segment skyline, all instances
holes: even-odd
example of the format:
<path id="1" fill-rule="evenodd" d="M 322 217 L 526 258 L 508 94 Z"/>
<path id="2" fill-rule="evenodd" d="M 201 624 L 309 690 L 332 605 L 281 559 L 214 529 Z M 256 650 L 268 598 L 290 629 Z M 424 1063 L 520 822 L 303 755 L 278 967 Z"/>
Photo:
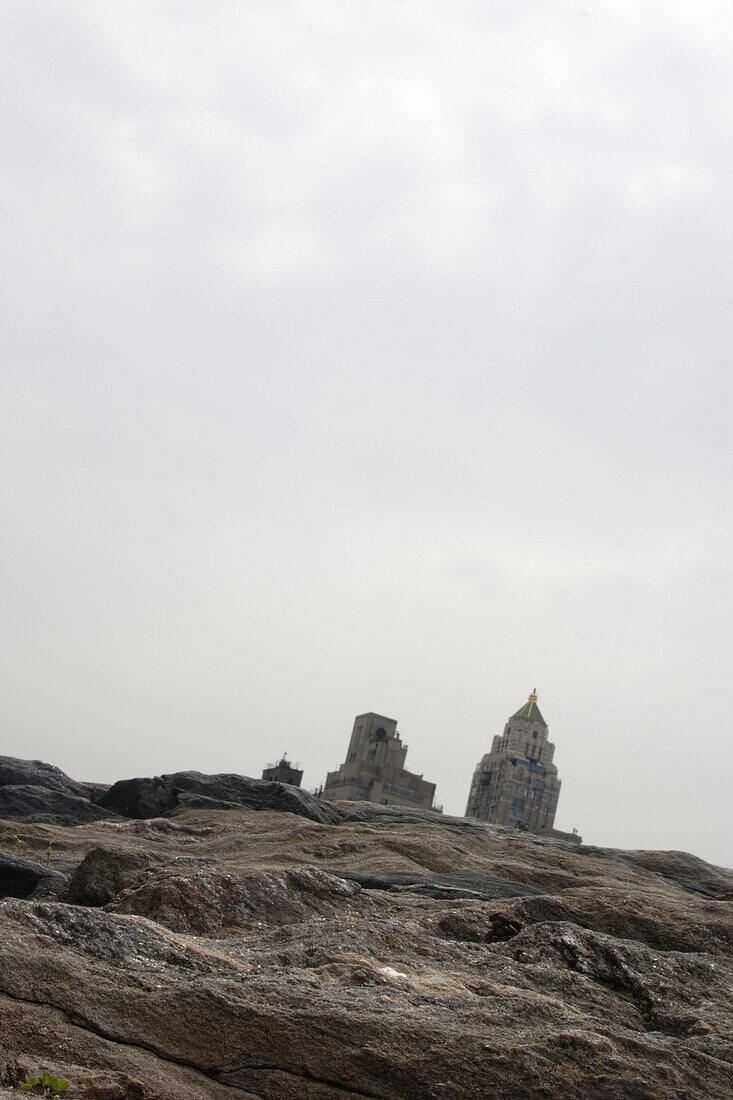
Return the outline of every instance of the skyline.
<path id="1" fill-rule="evenodd" d="M 282 746 L 303 762 L 310 790 L 340 763 L 354 714 L 372 709 L 397 718 L 411 769 L 435 783 L 446 812 L 463 814 L 474 766 L 535 683 L 562 781 L 556 824 L 602 846 L 682 849 L 719 864 L 733 865 L 729 788 L 733 757 L 724 704 L 733 653 L 733 489 L 730 423 L 733 220 L 730 186 L 733 20 L 715 0 L 571 3 L 403 1 L 361 6 L 338 0 L 96 2 L 29 0 L 0 10 L 3 256 L 0 484 L 5 623 L 0 652 L 3 754 L 51 761 L 75 777 L 101 781 L 180 770 L 259 772 Z"/>

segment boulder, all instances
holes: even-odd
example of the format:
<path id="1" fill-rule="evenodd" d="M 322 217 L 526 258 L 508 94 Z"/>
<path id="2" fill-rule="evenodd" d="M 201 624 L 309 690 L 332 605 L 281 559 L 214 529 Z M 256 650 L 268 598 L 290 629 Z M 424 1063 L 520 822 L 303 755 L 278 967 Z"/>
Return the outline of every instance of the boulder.
<path id="1" fill-rule="evenodd" d="M 113 901 L 120 893 L 141 881 L 145 876 L 147 868 L 155 861 L 150 857 L 137 853 L 100 847 L 95 847 L 88 852 L 69 880 L 67 900 L 73 904 L 95 907 L 101 907 Z"/>
<path id="2" fill-rule="evenodd" d="M 30 761 L 12 757 L 0 756 L 0 788 L 8 786 L 37 787 L 82 798 L 90 796 L 87 786 L 72 779 L 57 767 L 38 760 Z"/>
<path id="3" fill-rule="evenodd" d="M 0 898 L 10 897 L 21 898 L 37 897 L 42 894 L 50 896 L 60 894 L 66 885 L 67 877 L 48 868 L 6 853 L 0 853 Z"/>
<path id="4" fill-rule="evenodd" d="M 141 819 L 157 817 L 169 812 L 178 804 L 176 793 L 168 775 L 163 777 L 145 777 L 120 780 L 111 785 L 98 799 L 99 806 L 114 812 L 123 817 Z"/>
<path id="5" fill-rule="evenodd" d="M 46 823 L 67 826 L 78 825 L 114 817 L 113 813 L 95 804 L 85 797 L 60 790 L 36 785 L 5 785 L 0 788 L 0 818 L 16 821 Z"/>

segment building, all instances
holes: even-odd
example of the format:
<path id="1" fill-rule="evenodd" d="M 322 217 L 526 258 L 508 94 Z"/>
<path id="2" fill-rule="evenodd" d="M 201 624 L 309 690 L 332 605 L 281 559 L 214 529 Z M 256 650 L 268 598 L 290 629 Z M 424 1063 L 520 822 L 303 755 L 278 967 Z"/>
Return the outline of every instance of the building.
<path id="1" fill-rule="evenodd" d="M 300 787 L 303 775 L 303 771 L 289 763 L 284 756 L 279 762 L 268 764 L 263 771 L 262 775 L 262 779 L 284 783 Z"/>
<path id="2" fill-rule="evenodd" d="M 509 718 L 502 734 L 494 736 L 491 751 L 482 757 L 474 772 L 465 815 L 494 823 L 515 827 L 580 843 L 582 839 L 576 833 L 570 834 L 553 829 L 561 783 L 553 759 L 555 747 L 548 739 L 548 727 L 537 705 L 537 694 L 533 691 L 525 705 Z"/>
<path id="3" fill-rule="evenodd" d="M 345 761 L 338 770 L 328 774 L 320 797 L 329 800 L 369 801 L 385 805 L 409 806 L 430 809 L 433 804 L 435 785 L 424 780 L 422 775 L 415 775 L 404 768 L 408 746 L 402 744 L 397 728 L 398 721 L 370 712 L 356 717 Z"/>

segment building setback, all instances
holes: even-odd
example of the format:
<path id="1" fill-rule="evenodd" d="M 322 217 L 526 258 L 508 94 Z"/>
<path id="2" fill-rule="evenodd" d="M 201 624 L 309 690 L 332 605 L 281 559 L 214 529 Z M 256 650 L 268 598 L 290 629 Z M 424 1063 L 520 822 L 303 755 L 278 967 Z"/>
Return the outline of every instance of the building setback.
<path id="1" fill-rule="evenodd" d="M 465 815 L 494 823 L 522 828 L 535 833 L 554 836 L 580 843 L 581 838 L 576 834 L 563 833 L 553 827 L 561 783 L 553 759 L 555 747 L 548 739 L 548 727 L 538 707 L 536 692 L 531 692 L 527 703 L 508 720 L 502 734 L 494 736 L 491 751 L 483 756 L 474 772 Z"/>
<path id="2" fill-rule="evenodd" d="M 345 761 L 338 770 L 328 773 L 320 798 L 332 800 L 370 801 L 384 805 L 417 806 L 424 809 L 432 808 L 436 785 L 426 782 L 422 776 L 409 772 L 404 768 L 408 746 L 403 745 L 397 730 L 398 721 L 370 712 L 356 717 Z"/>

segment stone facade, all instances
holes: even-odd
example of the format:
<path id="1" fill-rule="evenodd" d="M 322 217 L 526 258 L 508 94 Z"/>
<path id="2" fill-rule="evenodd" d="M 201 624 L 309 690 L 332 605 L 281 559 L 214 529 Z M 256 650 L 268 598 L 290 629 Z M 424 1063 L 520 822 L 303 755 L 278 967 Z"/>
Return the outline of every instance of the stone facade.
<path id="1" fill-rule="evenodd" d="M 328 774 L 320 797 L 329 800 L 369 801 L 385 805 L 409 806 L 430 809 L 433 804 L 435 785 L 424 780 L 422 776 L 409 772 L 404 768 L 408 746 L 403 745 L 397 730 L 398 721 L 370 712 L 356 717 L 345 761 L 338 770 Z"/>
<path id="2" fill-rule="evenodd" d="M 301 786 L 303 771 L 290 763 L 283 757 L 279 762 L 268 764 L 262 772 L 262 780 L 276 781 L 299 787 Z"/>
<path id="3" fill-rule="evenodd" d="M 508 720 L 502 734 L 494 736 L 491 751 L 483 756 L 474 772 L 465 815 L 489 822 L 525 829 L 531 832 L 559 837 L 580 844 L 581 838 L 576 834 L 561 833 L 553 827 L 561 783 L 553 759 L 555 747 L 548 739 L 548 727 L 537 706 L 537 696 L 533 691 L 527 703 Z"/>

